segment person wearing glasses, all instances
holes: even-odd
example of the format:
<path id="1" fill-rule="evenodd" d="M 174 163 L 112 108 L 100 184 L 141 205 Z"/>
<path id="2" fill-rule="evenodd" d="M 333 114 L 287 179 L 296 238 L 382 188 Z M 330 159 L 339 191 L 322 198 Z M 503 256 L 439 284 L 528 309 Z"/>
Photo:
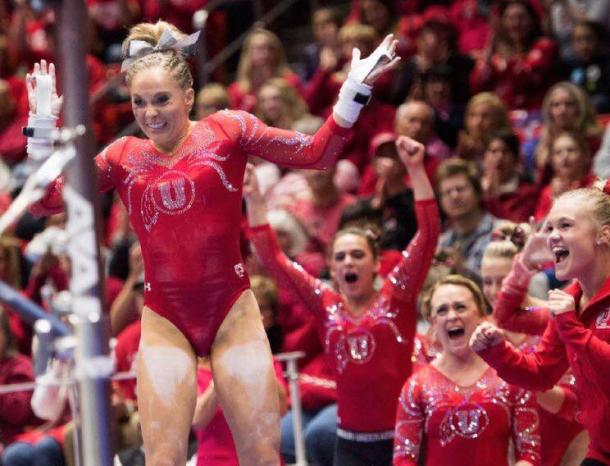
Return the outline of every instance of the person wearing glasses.
<path id="1" fill-rule="evenodd" d="M 461 265 L 467 272 L 469 276 L 478 277 L 484 252 L 491 239 L 492 232 L 497 228 L 499 220 L 484 209 L 483 204 L 483 192 L 479 174 L 474 164 L 460 159 L 449 159 L 441 164 L 436 174 L 436 185 L 441 208 L 446 217 L 446 227 L 440 238 L 439 248 L 444 249 L 450 248 L 456 250 L 461 260 Z"/>

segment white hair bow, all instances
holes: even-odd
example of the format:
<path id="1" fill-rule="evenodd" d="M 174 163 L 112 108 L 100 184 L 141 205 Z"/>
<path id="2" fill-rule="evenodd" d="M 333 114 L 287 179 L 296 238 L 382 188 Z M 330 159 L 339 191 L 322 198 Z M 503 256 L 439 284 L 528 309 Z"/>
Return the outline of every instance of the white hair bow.
<path id="1" fill-rule="evenodd" d="M 172 49 L 185 53 L 187 48 L 195 44 L 200 36 L 200 30 L 194 33 L 179 39 L 175 37 L 170 29 L 165 29 L 156 46 L 152 46 L 149 42 L 141 40 L 133 40 L 129 43 L 127 55 L 123 61 L 121 67 L 121 72 L 128 70 L 137 59 L 152 53 Z"/>

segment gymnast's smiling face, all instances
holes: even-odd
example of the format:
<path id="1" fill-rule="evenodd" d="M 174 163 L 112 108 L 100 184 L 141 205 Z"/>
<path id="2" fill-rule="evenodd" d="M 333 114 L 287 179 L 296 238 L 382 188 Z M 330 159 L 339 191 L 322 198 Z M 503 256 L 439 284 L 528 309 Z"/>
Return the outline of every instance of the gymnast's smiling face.
<path id="1" fill-rule="evenodd" d="M 182 141 L 188 134 L 190 126 L 189 114 L 194 102 L 194 92 L 192 88 L 182 89 L 169 71 L 160 67 L 153 67 L 139 70 L 132 78 L 130 88 L 132 107 L 135 119 L 144 133 L 154 144 L 157 148 L 163 152 L 171 153 Z"/>

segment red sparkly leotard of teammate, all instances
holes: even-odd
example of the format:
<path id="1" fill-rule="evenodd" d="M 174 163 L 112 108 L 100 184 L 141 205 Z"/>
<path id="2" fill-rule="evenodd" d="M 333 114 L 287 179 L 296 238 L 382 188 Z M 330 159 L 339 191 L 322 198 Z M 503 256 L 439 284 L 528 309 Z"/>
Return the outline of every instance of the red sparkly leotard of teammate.
<path id="1" fill-rule="evenodd" d="M 564 400 L 558 412 L 552 413 L 536 402 L 540 424 L 539 430 L 541 439 L 540 460 L 541 466 L 561 466 L 564 455 L 573 441 L 584 429 L 582 425 L 577 419 L 579 418 L 578 405 L 574 391 L 575 385 L 575 378 L 569 369 L 555 386 L 563 391 Z M 525 353 L 533 352 L 540 339 L 538 336 L 529 336 L 517 349 Z"/>
<path id="2" fill-rule="evenodd" d="M 130 137 L 117 140 L 95 158 L 101 191 L 116 189 L 127 209 L 130 220 L 140 241 L 145 268 L 144 298 L 146 306 L 169 320 L 185 335 L 199 355 L 207 355 L 219 327 L 233 304 L 249 284 L 239 248 L 243 177 L 248 155 L 257 156 L 284 166 L 320 168 L 330 166 L 341 151 L 351 130 L 339 127 L 331 116 L 313 137 L 268 127 L 247 112 L 221 111 L 196 123 L 189 135 L 171 157 L 156 150 L 151 141 Z M 62 182 L 59 178 L 51 188 L 46 197 L 31 210 L 36 214 L 45 214 L 62 208 Z"/>
<path id="3" fill-rule="evenodd" d="M 492 368 L 488 369 L 477 382 L 468 387 L 458 386 L 433 366 L 429 364 L 411 376 L 402 390 L 397 410 L 396 433 L 394 444 L 394 466 L 415 466 L 419 464 L 420 453 L 426 457 L 426 466 L 508 466 L 508 447 L 512 436 L 515 448 L 515 460 L 527 460 L 533 465 L 540 465 L 540 438 L 538 430 L 538 417 L 536 404 L 531 392 L 510 385 L 500 379 Z M 419 450 L 425 444 L 425 451 Z"/>
<path id="4" fill-rule="evenodd" d="M 550 319 L 550 312 L 546 308 L 523 309 L 521 305 L 527 296 L 529 282 L 536 272 L 528 270 L 523 263 L 521 257 L 517 256 L 514 261 L 511 271 L 504 281 L 502 287 L 494 306 L 493 315 L 500 327 L 517 332 L 525 333 L 529 335 L 526 341 L 519 346 L 519 350 L 525 353 L 533 352 L 539 340 L 538 336 L 543 333 Z M 538 410 L 540 421 L 541 449 L 541 466 L 557 466 L 561 464 L 564 454 L 576 436 L 584 429 L 579 420 L 578 406 L 574 392 L 575 384 L 575 378 L 569 369 L 557 384 L 564 394 L 564 401 L 558 413 L 551 413 L 539 405 Z"/>
<path id="5" fill-rule="evenodd" d="M 499 375 L 505 380 L 533 390 L 543 391 L 552 388 L 570 366 L 575 378 L 574 392 L 577 396 L 581 413 L 578 418 L 589 433 L 590 441 L 587 457 L 610 465 L 610 437 L 607 430 L 610 425 L 610 378 L 608 374 L 610 359 L 610 279 L 607 279 L 597 294 L 590 299 L 586 306 L 581 306 L 582 290 L 577 280 L 564 290 L 575 298 L 576 310 L 557 315 L 548 324 L 540 342 L 534 352 L 526 354 L 518 351 L 505 342 L 479 352 L 480 356 L 497 369 Z"/>
<path id="6" fill-rule="evenodd" d="M 435 199 L 416 201 L 416 214 L 419 230 L 403 254 L 403 259 L 390 274 L 369 309 L 359 318 L 352 318 L 341 295 L 307 273 L 297 264 L 290 261 L 281 251 L 275 235 L 268 224 L 250 228 L 250 236 L 260 259 L 282 287 L 289 289 L 317 316 L 321 338 L 325 345 L 325 351 L 336 374 L 339 428 L 348 431 L 362 433 L 392 433 L 394 426 L 396 406 L 401 387 L 411 372 L 412 366 L 411 358 L 416 324 L 416 300 L 431 263 L 440 230 L 440 223 Z"/>

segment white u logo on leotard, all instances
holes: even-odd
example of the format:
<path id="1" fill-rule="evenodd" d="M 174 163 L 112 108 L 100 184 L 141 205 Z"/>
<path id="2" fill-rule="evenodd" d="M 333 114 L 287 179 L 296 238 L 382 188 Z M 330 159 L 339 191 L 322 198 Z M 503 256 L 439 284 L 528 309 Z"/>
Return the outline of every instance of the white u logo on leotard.
<path id="1" fill-rule="evenodd" d="M 169 210 L 174 210 L 183 208 L 186 203 L 185 182 L 184 178 L 178 178 L 159 183 L 158 187 L 161 195 L 162 202 L 165 208 Z"/>
<path id="2" fill-rule="evenodd" d="M 197 196 L 195 189 L 195 183 L 188 175 L 182 172 L 172 170 L 164 173 L 149 185 L 145 191 L 142 198 L 142 214 L 148 231 L 156 223 L 159 213 L 170 215 L 178 215 L 183 213 L 191 207 Z M 198 195 L 199 202 L 204 202 L 204 198 L 202 194 Z"/>

